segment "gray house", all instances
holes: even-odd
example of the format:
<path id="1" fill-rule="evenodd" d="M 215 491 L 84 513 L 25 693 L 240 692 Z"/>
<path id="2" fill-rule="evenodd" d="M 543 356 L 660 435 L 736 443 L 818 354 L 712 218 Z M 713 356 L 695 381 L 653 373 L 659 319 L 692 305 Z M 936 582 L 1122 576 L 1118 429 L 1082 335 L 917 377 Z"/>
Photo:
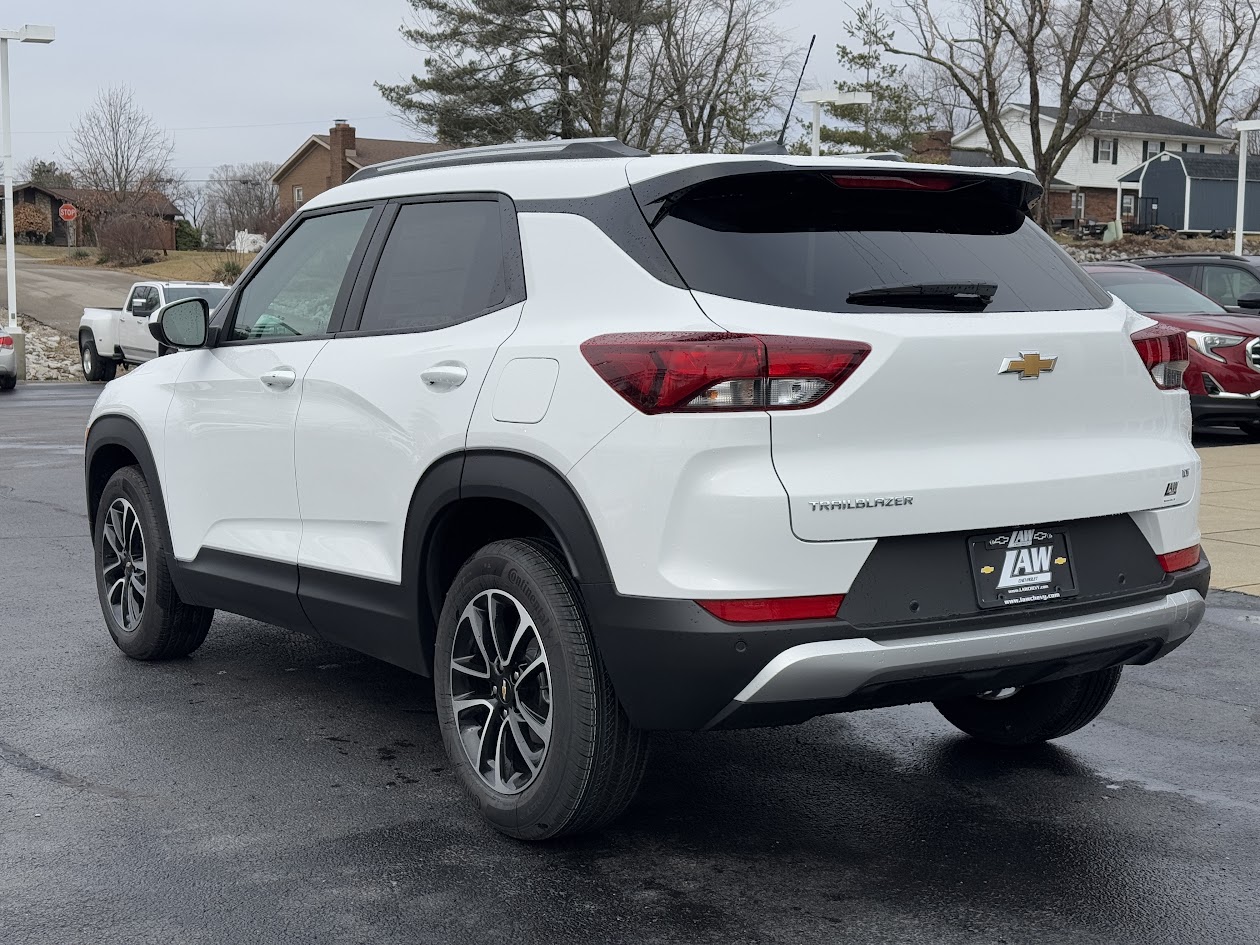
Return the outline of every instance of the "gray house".
<path id="1" fill-rule="evenodd" d="M 1122 183 L 1138 183 L 1140 187 L 1136 223 L 1141 227 L 1159 224 L 1177 231 L 1204 232 L 1233 230 L 1235 224 L 1238 170 L 1238 156 L 1225 154 L 1202 154 L 1168 151 L 1153 156 L 1119 178 Z M 1260 232 L 1260 156 L 1250 156 L 1247 163 L 1246 208 L 1243 228 L 1245 232 Z"/>

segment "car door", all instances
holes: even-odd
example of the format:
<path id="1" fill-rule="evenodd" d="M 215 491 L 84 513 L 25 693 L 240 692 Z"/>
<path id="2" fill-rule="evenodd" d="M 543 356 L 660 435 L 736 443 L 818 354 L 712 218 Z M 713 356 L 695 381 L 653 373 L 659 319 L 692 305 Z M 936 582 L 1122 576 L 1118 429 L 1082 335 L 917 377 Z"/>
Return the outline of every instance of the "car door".
<path id="1" fill-rule="evenodd" d="M 179 375 L 166 424 L 166 496 L 175 556 L 187 562 L 210 551 L 291 565 L 294 579 L 301 530 L 294 473 L 293 432 L 307 369 L 339 325 L 354 277 L 381 207 L 358 205 L 307 214 L 287 230 L 217 312 L 212 326 L 219 331 L 214 346 L 184 354 L 188 362 Z"/>
<path id="2" fill-rule="evenodd" d="M 1226 263 L 1206 263 L 1202 265 L 1203 275 L 1203 292 L 1215 301 L 1234 312 L 1241 312 L 1237 302 L 1240 297 L 1260 291 L 1260 279 L 1249 269 L 1243 266 Z"/>
<path id="3" fill-rule="evenodd" d="M 149 355 L 144 352 L 146 339 L 150 345 L 156 345 L 148 331 L 149 318 L 159 305 L 159 297 L 157 288 L 149 285 L 136 285 L 133 289 L 125 309 L 120 317 L 118 334 L 119 344 L 125 359 L 132 361 L 146 360 Z"/>
<path id="4" fill-rule="evenodd" d="M 438 457 L 464 449 L 474 405 L 497 348 L 516 328 L 524 296 L 524 279 L 514 211 L 508 198 L 495 195 L 450 195 L 402 202 L 389 206 L 353 295 L 354 322 L 320 351 L 308 370 L 294 438 L 299 497 L 303 526 L 299 558 L 303 596 L 318 593 L 322 572 L 397 585 L 402 581 L 402 543 L 409 505 L 420 478 Z M 361 650 L 388 657 L 386 640 L 375 643 L 367 636 L 381 630 L 359 624 L 356 638 L 342 640 Z M 337 638 L 336 628 L 319 627 L 322 634 Z"/>

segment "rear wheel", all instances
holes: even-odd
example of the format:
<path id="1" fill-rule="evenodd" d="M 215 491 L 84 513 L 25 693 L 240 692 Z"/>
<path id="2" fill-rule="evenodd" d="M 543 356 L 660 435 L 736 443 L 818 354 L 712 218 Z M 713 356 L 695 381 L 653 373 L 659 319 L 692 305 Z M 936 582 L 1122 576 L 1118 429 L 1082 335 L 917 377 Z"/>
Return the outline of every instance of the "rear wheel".
<path id="1" fill-rule="evenodd" d="M 631 801 L 645 772 L 648 736 L 629 725 L 595 649 L 577 593 L 560 559 L 549 546 L 530 540 L 504 540 L 485 546 L 463 566 L 448 594 L 438 628 L 434 667 L 438 714 L 447 754 L 463 785 L 489 822 L 501 832 L 523 839 L 543 839 L 599 828 L 618 816 Z"/>
<path id="2" fill-rule="evenodd" d="M 204 642 L 214 613 L 213 609 L 187 605 L 179 597 L 171 581 L 166 562 L 166 551 L 147 483 L 138 468 L 133 466 L 117 470 L 105 486 L 98 509 L 95 532 L 95 560 L 98 595 L 106 625 L 116 645 L 128 656 L 140 660 L 162 660 L 188 655 Z"/>
<path id="3" fill-rule="evenodd" d="M 102 359 L 97 349 L 93 338 L 86 334 L 80 337 L 81 365 L 84 376 L 89 381 L 108 381 L 114 378 L 116 370 L 116 365 L 111 359 Z"/>
<path id="4" fill-rule="evenodd" d="M 7 391 L 12 390 L 16 387 L 17 381 L 16 376 L 6 376 L 0 379 L 0 391 Z"/>
<path id="5" fill-rule="evenodd" d="M 1120 679 L 1121 667 L 1107 669 L 1016 689 L 996 690 L 962 698 L 935 702 L 935 706 L 946 719 L 968 735 L 995 744 L 1011 746 L 1029 745 L 1065 736 L 1078 730 L 1094 720 L 1109 702 Z"/>

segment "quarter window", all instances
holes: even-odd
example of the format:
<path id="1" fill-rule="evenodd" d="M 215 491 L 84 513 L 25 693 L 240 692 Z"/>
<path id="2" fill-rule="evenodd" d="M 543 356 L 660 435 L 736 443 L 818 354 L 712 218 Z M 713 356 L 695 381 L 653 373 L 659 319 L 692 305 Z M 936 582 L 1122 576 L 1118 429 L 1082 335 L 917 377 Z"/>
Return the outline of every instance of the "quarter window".
<path id="1" fill-rule="evenodd" d="M 421 331 L 452 325 L 484 313 L 503 303 L 506 297 L 500 205 L 492 199 L 405 204 L 399 210 L 379 261 L 365 304 L 359 328 L 366 331 L 410 330 Z"/>
<path id="2" fill-rule="evenodd" d="M 1230 266 L 1208 265 L 1204 267 L 1204 293 L 1222 305 L 1236 307 L 1239 297 L 1260 291 L 1260 279 L 1246 270 Z"/>
<path id="3" fill-rule="evenodd" d="M 326 333 L 349 263 L 372 212 L 370 208 L 364 208 L 307 218 L 262 265 L 243 290 L 230 336 L 232 340 L 304 337 Z"/>

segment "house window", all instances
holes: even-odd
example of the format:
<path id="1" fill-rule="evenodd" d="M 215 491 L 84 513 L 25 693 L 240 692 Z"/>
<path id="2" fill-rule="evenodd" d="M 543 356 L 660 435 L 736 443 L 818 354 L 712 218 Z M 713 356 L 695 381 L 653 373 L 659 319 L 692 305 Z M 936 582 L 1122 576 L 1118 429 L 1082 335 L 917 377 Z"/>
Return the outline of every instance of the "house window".
<path id="1" fill-rule="evenodd" d="M 1131 216 L 1134 214 L 1135 200 L 1135 195 L 1131 194 L 1125 194 L 1122 196 L 1121 209 L 1122 216 Z"/>
<path id="2" fill-rule="evenodd" d="M 1142 161 L 1145 162 L 1151 156 L 1152 152 L 1150 146 L 1150 141 L 1146 140 L 1142 140 Z"/>
<path id="3" fill-rule="evenodd" d="M 1181 152 L 1189 152 L 1189 144 L 1184 141 L 1181 145 Z"/>
<path id="4" fill-rule="evenodd" d="M 1094 147 L 1093 163 L 1116 164 L 1118 155 L 1118 138 L 1094 138 Z"/>
<path id="5" fill-rule="evenodd" d="M 1166 142 L 1160 141 L 1158 147 L 1158 151 L 1163 153 L 1166 149 Z"/>
<path id="6" fill-rule="evenodd" d="M 303 187 L 299 185 L 292 186 L 293 202 L 295 209 L 301 206 L 304 201 Z"/>
<path id="7" fill-rule="evenodd" d="M 1075 191 L 1070 194 L 1071 199 L 1072 217 L 1079 218 L 1083 215 L 1084 207 L 1084 192 L 1080 191 Z"/>
<path id="8" fill-rule="evenodd" d="M 1199 147 L 1199 153 L 1206 153 L 1206 147 L 1204 144 L 1200 144 Z M 1235 184 L 1235 189 L 1237 189 L 1236 185 Z"/>

